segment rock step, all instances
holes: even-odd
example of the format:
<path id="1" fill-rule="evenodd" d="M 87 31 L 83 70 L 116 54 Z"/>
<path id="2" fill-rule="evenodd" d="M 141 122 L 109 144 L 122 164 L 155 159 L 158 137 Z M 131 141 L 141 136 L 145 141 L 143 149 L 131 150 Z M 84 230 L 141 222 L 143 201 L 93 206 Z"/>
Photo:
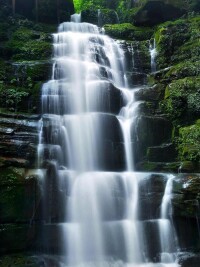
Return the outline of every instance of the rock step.
<path id="1" fill-rule="evenodd" d="M 171 143 L 167 144 L 164 144 L 160 146 L 148 147 L 147 152 L 147 159 L 151 162 L 174 162 L 177 155 L 177 153 L 175 149 L 175 146 Z"/>

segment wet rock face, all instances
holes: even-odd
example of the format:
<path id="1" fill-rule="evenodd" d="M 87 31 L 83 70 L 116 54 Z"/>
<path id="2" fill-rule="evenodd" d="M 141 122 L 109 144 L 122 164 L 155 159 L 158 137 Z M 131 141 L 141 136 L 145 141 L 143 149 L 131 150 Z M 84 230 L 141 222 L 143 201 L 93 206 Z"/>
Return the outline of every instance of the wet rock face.
<path id="1" fill-rule="evenodd" d="M 146 154 L 147 150 L 148 147 L 153 146 L 159 146 L 165 143 L 169 143 L 171 141 L 172 125 L 170 121 L 163 117 L 155 116 L 140 116 L 138 119 L 137 123 L 136 132 L 131 136 L 135 136 L 136 140 L 135 139 L 136 157 L 136 162 L 137 162 L 143 158 Z"/>
<path id="2" fill-rule="evenodd" d="M 199 265 L 200 260 L 200 256 L 199 254 L 189 253 L 182 253 L 179 257 L 179 263 L 181 266 L 182 267 L 198 267 Z"/>
<path id="3" fill-rule="evenodd" d="M 10 167 L 1 167 L 0 178 L 0 211 L 1 215 L 0 222 L 0 238 L 1 242 L 0 251 L 0 255 L 12 252 L 13 253 L 24 251 L 26 251 L 32 246 L 35 234 L 34 231 L 34 227 L 31 227 L 31 222 L 33 218 L 37 220 L 39 211 L 38 207 L 39 203 L 40 195 L 39 191 L 37 187 L 37 180 L 35 176 L 20 165 L 20 167 L 14 167 L 14 163 L 11 163 Z"/>
<path id="4" fill-rule="evenodd" d="M 34 168 L 36 163 L 38 138 L 38 131 L 37 129 L 39 116 L 25 116 L 18 119 L 11 115 L 6 114 L 7 118 L 1 117 L 5 115 L 1 113 L 0 122 L 0 135 L 1 139 L 0 146 L 1 147 L 0 154 L 0 166 L 3 167 L 15 166 L 18 167 L 25 167 Z"/>

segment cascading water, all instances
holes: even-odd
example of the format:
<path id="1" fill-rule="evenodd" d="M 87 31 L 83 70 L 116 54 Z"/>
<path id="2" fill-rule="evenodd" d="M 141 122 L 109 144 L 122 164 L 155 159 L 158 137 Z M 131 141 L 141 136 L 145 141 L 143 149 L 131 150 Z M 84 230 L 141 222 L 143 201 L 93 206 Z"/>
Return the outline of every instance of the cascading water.
<path id="1" fill-rule="evenodd" d="M 43 110 L 42 127 L 40 134 L 39 157 L 39 163 L 42 174 L 44 209 L 43 215 L 44 227 L 44 248 L 46 253 L 58 253 L 64 255 L 63 266 L 156 266 L 166 266 L 164 261 L 155 260 L 157 254 L 172 253 L 176 251 L 165 251 L 166 237 L 162 233 L 162 224 L 155 232 L 160 245 L 155 244 L 147 245 L 152 241 L 149 237 L 151 227 L 158 224 L 159 219 L 171 222 L 167 219 L 166 196 L 168 188 L 163 198 L 161 218 L 147 218 L 141 215 L 145 210 L 139 202 L 141 197 L 152 174 L 134 172 L 133 146 L 131 137 L 137 112 L 138 102 L 134 102 L 134 92 L 127 87 L 124 53 L 118 44 L 110 38 L 99 33 L 98 27 L 87 23 L 80 23 L 80 15 L 73 15 L 72 22 L 63 23 L 59 26 L 58 33 L 54 35 L 54 59 L 52 79 L 43 86 L 42 93 L 42 106 Z M 57 239 L 56 248 L 52 248 L 48 229 L 54 226 L 53 240 Z M 156 253 L 152 252 L 151 246 L 156 247 Z M 164 181 L 166 175 L 160 174 Z M 171 261 L 169 264 L 177 265 Z"/>
<path id="2" fill-rule="evenodd" d="M 156 41 L 157 40 L 153 39 L 153 45 L 150 40 L 150 45 L 149 49 L 151 58 L 151 71 L 154 72 L 156 71 L 156 58 L 157 54 L 156 45 Z"/>

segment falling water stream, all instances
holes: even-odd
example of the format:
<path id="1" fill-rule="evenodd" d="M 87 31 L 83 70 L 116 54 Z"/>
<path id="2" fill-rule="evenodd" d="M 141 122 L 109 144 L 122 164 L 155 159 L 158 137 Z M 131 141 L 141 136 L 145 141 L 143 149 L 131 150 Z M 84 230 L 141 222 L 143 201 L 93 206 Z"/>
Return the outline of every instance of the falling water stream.
<path id="1" fill-rule="evenodd" d="M 60 253 L 65 256 L 61 266 L 117 266 L 177 266 L 173 256 L 176 251 L 174 235 L 168 214 L 170 202 L 169 198 L 173 181 L 171 175 L 159 174 L 167 185 L 160 205 L 161 215 L 157 218 L 141 218 L 140 214 L 145 207 L 139 203 L 141 191 L 144 191 L 145 184 L 151 177 L 152 173 L 139 173 L 134 171 L 134 144 L 132 138 L 132 131 L 136 117 L 139 103 L 134 100 L 134 91 L 127 84 L 124 52 L 116 42 L 107 36 L 100 34 L 98 27 L 87 23 L 80 23 L 80 15 L 72 15 L 72 22 L 62 23 L 58 29 L 58 33 L 54 34 L 54 59 L 52 79 L 44 84 L 42 91 L 42 104 L 43 114 L 39 148 L 38 150 L 40 170 L 42 174 L 43 198 L 43 215 L 44 227 L 54 227 L 57 243 L 60 251 L 52 250 L 53 243 L 49 242 L 49 236 L 44 234 L 44 240 L 46 253 Z M 154 240 L 151 240 L 151 246 L 156 248 L 156 253 L 152 253 L 147 238 L 151 232 L 150 224 L 158 228 L 155 234 L 159 242 L 154 244 Z M 119 164 L 118 151 L 126 164 Z M 163 255 L 168 255 L 169 260 L 165 260 Z M 159 260 L 158 255 L 162 255 Z"/>

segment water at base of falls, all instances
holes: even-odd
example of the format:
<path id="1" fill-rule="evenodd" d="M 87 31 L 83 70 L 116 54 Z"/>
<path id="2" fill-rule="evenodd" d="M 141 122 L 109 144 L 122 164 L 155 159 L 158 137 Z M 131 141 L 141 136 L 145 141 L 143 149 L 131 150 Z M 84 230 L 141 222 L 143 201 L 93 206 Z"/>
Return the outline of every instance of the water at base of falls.
<path id="1" fill-rule="evenodd" d="M 134 172 L 134 164 L 132 132 L 137 111 L 138 103 L 134 101 L 134 91 L 127 87 L 125 60 L 123 51 L 115 41 L 108 37 L 100 34 L 98 27 L 87 23 L 80 23 L 80 16 L 74 14 L 71 22 L 63 23 L 59 26 L 58 33 L 54 35 L 54 59 L 52 79 L 43 86 L 42 93 L 42 104 L 43 114 L 38 151 L 43 195 L 43 219 L 44 223 L 42 227 L 43 243 L 40 248 L 47 254 L 61 255 L 56 266 L 106 266 L 138 266 L 142 267 L 171 266 L 178 266 L 175 262 L 175 255 L 177 248 L 174 232 L 168 212 L 170 208 L 170 197 L 172 177 L 164 174 L 157 175 L 166 186 L 156 211 L 151 206 L 152 190 L 148 186 L 154 178 L 154 174 Z"/>

